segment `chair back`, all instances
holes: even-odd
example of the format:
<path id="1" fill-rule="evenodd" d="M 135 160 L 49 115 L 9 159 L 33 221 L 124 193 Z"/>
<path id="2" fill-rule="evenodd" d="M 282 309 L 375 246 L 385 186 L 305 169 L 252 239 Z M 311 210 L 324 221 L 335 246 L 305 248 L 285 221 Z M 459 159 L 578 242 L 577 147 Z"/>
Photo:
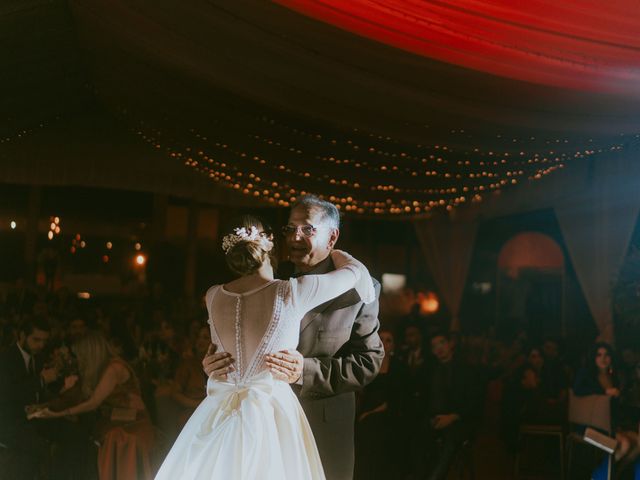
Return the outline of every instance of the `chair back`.
<path id="1" fill-rule="evenodd" d="M 611 434 L 611 400 L 609 396 L 596 394 L 581 396 L 576 396 L 571 388 L 569 391 L 569 408 L 568 415 L 570 423 L 593 427 Z"/>

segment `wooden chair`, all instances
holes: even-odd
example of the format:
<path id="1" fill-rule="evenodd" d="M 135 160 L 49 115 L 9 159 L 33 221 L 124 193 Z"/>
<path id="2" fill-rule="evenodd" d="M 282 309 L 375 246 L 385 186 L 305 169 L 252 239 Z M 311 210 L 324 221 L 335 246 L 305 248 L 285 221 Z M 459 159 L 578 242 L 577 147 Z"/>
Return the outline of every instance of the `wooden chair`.
<path id="1" fill-rule="evenodd" d="M 605 395 L 596 395 L 576 396 L 571 389 L 569 392 L 569 404 L 568 419 L 570 424 L 574 426 L 588 426 L 605 432 L 609 435 L 612 435 L 611 417 L 611 400 L 609 396 Z M 573 463 L 573 451 L 576 445 L 589 445 L 595 453 L 599 452 L 596 448 L 584 441 L 582 435 L 573 432 L 568 434 L 566 443 L 567 447 L 567 471 L 571 474 Z M 612 460 L 613 456 L 608 454 L 608 478 L 611 479 Z"/>
<path id="2" fill-rule="evenodd" d="M 558 424 L 524 424 L 519 427 L 519 444 L 527 437 L 547 437 L 556 442 L 558 447 L 560 463 L 560 478 L 564 480 L 565 476 L 565 460 L 564 456 L 565 450 L 564 440 L 565 436 L 565 430 L 564 425 Z M 517 480 L 520 477 L 521 457 L 521 448 L 519 447 L 515 458 L 514 471 L 514 475 Z"/>

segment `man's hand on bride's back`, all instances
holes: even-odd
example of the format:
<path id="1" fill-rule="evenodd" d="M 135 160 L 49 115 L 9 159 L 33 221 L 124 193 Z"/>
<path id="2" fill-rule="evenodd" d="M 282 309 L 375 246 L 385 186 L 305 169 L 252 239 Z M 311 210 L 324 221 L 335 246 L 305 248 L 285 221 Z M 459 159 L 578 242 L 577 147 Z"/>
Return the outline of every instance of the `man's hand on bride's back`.
<path id="1" fill-rule="evenodd" d="M 277 377 L 291 384 L 295 383 L 299 380 L 303 373 L 304 359 L 301 353 L 295 350 L 284 350 L 276 353 L 265 355 L 265 361 L 267 366 L 272 373 Z"/>
<path id="2" fill-rule="evenodd" d="M 233 363 L 235 363 L 235 359 L 228 353 L 224 352 L 216 353 L 217 349 L 217 345 L 210 344 L 206 354 L 202 361 L 202 364 L 204 371 L 208 377 L 213 379 L 224 380 L 227 378 L 227 374 L 234 370 Z"/>

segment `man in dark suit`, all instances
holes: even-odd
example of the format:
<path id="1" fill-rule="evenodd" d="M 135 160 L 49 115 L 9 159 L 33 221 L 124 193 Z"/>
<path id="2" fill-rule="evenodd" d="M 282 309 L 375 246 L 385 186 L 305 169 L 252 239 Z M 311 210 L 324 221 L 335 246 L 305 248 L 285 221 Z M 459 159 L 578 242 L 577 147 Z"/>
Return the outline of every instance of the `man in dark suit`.
<path id="1" fill-rule="evenodd" d="M 7 452 L 9 460 L 0 474 L 0 478 L 14 479 L 31 479 L 38 473 L 50 452 L 49 445 L 55 442 L 56 448 L 50 464 L 50 479 L 59 480 L 87 479 L 87 472 L 93 472 L 93 466 L 88 457 L 91 445 L 88 434 L 81 425 L 62 419 L 28 420 L 25 407 L 46 402 L 47 398 L 47 387 L 54 385 L 59 376 L 55 367 L 43 367 L 41 356 L 49 337 L 49 327 L 45 320 L 37 318 L 28 320 L 21 325 L 17 342 L 0 354 L 0 444 Z"/>
<path id="2" fill-rule="evenodd" d="M 328 480 L 345 480 L 353 478 L 354 449 L 355 393 L 374 379 L 378 372 L 384 356 L 384 350 L 378 334 L 378 301 L 365 305 L 354 289 L 316 308 L 302 319 L 298 351 L 279 352 L 267 358 L 267 363 L 274 372 L 286 376 L 298 395 L 313 432 Z M 288 223 L 283 230 L 294 268 L 294 276 L 325 273 L 335 269 L 329 255 L 339 236 L 339 213 L 335 206 L 314 196 L 301 197 L 293 206 Z M 212 353 L 202 361 L 207 375 L 224 375 L 234 361 L 229 355 Z M 374 280 L 377 296 L 380 291 L 380 284 Z"/>
<path id="3" fill-rule="evenodd" d="M 37 319 L 25 322 L 20 329 L 18 341 L 0 355 L 0 443 L 9 450 L 12 459 L 10 465 L 17 478 L 32 478 L 38 469 L 40 462 L 46 450 L 46 442 L 37 431 L 34 423 L 27 420 L 25 407 L 44 401 L 44 386 L 56 380 L 57 372 L 51 368 L 43 369 L 39 355 L 46 345 L 49 335 L 49 328 L 45 321 Z"/>
<path id="4" fill-rule="evenodd" d="M 428 373 L 425 394 L 426 415 L 423 424 L 423 437 L 420 443 L 422 451 L 418 453 L 419 457 L 427 461 L 421 465 L 425 467 L 430 466 L 430 472 L 427 478 L 431 480 L 442 480 L 446 478 L 452 459 L 465 440 L 470 439 L 477 422 L 480 412 L 482 388 L 478 375 L 454 351 L 454 344 L 448 332 L 437 332 L 431 338 L 431 349 L 436 361 Z M 424 478 L 425 470 L 416 472 L 416 478 Z"/>

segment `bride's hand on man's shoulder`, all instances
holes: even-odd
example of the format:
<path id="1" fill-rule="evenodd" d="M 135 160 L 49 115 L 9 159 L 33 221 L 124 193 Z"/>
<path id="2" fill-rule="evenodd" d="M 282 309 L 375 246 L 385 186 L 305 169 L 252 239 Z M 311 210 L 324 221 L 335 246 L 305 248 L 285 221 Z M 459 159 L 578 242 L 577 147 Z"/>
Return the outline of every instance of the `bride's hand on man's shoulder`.
<path id="1" fill-rule="evenodd" d="M 222 352 L 217 353 L 217 346 L 211 343 L 206 354 L 202 361 L 203 370 L 208 377 L 213 379 L 226 380 L 228 374 L 234 371 L 234 366 L 235 360 L 230 353 Z"/>

